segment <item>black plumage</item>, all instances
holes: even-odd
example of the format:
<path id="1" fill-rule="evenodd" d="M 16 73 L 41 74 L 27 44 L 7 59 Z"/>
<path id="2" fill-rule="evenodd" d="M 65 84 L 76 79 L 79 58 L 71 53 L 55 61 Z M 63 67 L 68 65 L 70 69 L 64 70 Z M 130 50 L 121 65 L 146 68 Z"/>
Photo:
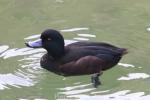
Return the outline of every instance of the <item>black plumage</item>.
<path id="1" fill-rule="evenodd" d="M 40 62 L 42 67 L 50 71 L 60 75 L 67 76 L 83 75 L 94 74 L 96 74 L 92 76 L 92 82 L 93 82 L 95 87 L 97 87 L 100 83 L 98 76 L 104 71 L 111 68 L 117 64 L 119 62 L 123 55 L 127 53 L 127 49 L 123 48 L 120 48 L 110 44 L 102 42 L 76 42 L 66 46 L 64 46 L 64 39 L 62 35 L 57 31 L 52 29 L 48 29 L 41 33 L 41 40 L 37 42 L 36 41 L 36 46 L 34 46 L 35 44 L 34 42 L 26 43 L 27 46 L 33 48 L 42 47 L 47 50 L 47 53 L 42 57 Z"/>

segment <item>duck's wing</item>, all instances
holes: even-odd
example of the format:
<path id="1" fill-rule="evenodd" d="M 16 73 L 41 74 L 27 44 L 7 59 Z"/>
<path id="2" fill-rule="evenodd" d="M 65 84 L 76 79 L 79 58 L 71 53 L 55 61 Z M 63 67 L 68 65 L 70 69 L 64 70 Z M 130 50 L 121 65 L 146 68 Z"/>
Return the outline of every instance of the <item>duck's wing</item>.
<path id="1" fill-rule="evenodd" d="M 66 76 L 78 75 L 82 75 L 91 74 L 98 73 L 102 71 L 102 66 L 105 66 L 106 62 L 104 60 L 94 56 L 84 56 L 86 57 L 82 57 L 76 61 L 72 61 L 59 66 L 60 71 Z"/>
<path id="2" fill-rule="evenodd" d="M 119 53 L 122 55 L 129 53 L 127 52 L 129 51 L 125 48 L 120 48 L 116 46 L 112 45 L 108 43 L 100 42 L 76 42 L 71 44 L 65 47 L 70 48 L 82 48 L 93 49 L 97 49 L 98 51 L 98 49 L 102 51 L 104 51 L 105 48 L 105 51 L 110 51 L 114 52 Z"/>
<path id="3" fill-rule="evenodd" d="M 77 42 L 73 43 L 66 46 L 73 47 L 81 47 L 92 46 L 103 47 L 116 49 L 119 48 L 115 46 L 108 43 L 100 42 Z"/>

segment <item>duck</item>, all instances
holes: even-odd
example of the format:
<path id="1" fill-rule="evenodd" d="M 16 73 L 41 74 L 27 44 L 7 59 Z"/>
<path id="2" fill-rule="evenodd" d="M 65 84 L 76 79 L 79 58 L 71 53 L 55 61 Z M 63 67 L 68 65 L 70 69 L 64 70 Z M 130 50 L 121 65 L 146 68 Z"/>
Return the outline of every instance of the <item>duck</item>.
<path id="1" fill-rule="evenodd" d="M 91 76 L 91 81 L 94 87 L 97 88 L 101 83 L 99 76 L 101 76 L 103 72 L 115 66 L 121 59 L 124 55 L 128 53 L 128 50 L 125 48 L 121 48 L 108 43 L 102 42 L 97 42 L 81 41 L 69 44 L 70 45 L 65 46 L 64 38 L 62 34 L 58 31 L 54 29 L 45 29 L 41 34 L 40 39 L 34 41 L 30 41 L 25 43 L 27 47 L 34 48 L 44 48 L 47 52 L 41 57 L 40 64 L 43 68 L 58 75 L 61 75 L 66 77 L 69 76 L 92 75 Z"/>

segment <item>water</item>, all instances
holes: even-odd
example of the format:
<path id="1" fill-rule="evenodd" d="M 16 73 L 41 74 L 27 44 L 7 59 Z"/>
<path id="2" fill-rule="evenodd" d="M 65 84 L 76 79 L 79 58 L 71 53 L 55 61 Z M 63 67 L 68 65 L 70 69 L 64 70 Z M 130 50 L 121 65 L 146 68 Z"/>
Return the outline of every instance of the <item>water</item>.
<path id="1" fill-rule="evenodd" d="M 109 1 L 99 0 L 71 0 L 73 1 L 65 0 L 47 0 L 43 1 L 39 0 L 28 0 L 24 1 L 12 0 L 14 1 L 6 0 L 0 0 L 0 14 L 1 12 L 0 21 L 0 90 L 0 100 L 149 100 L 150 96 L 150 83 L 149 62 L 150 48 L 149 44 L 150 40 L 150 36 L 149 27 L 150 27 L 149 20 L 150 15 L 149 12 L 150 8 L 149 5 L 149 1 L 144 0 L 142 1 L 128 0 L 124 1 L 114 0 Z M 60 30 L 65 38 L 65 45 L 75 42 L 80 41 L 101 41 L 111 43 L 117 45 L 121 47 L 125 47 L 129 49 L 129 54 L 124 57 L 117 66 L 105 72 L 101 77 L 102 85 L 96 89 L 91 85 L 90 80 L 90 76 L 85 76 L 65 77 L 56 75 L 40 67 L 39 61 L 41 57 L 46 51 L 42 49 L 33 49 L 25 47 L 24 42 L 38 39 L 40 36 L 40 32 L 47 28 L 52 28 Z"/>

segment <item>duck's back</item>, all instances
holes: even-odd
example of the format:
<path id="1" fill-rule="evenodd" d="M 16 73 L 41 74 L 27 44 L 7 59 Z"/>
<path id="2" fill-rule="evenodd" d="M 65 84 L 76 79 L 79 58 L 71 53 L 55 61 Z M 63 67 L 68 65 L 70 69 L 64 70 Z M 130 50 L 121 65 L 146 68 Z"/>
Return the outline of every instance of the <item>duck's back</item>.
<path id="1" fill-rule="evenodd" d="M 64 56 L 61 61 L 65 64 L 66 63 L 68 63 L 72 61 L 76 61 L 86 56 L 93 56 L 98 58 L 104 60 L 106 64 L 102 68 L 102 70 L 106 70 L 112 67 L 118 63 L 124 53 L 126 49 L 120 48 L 117 47 L 106 43 L 89 42 L 78 42 L 71 44 L 67 46 L 66 47 L 66 52 Z"/>

